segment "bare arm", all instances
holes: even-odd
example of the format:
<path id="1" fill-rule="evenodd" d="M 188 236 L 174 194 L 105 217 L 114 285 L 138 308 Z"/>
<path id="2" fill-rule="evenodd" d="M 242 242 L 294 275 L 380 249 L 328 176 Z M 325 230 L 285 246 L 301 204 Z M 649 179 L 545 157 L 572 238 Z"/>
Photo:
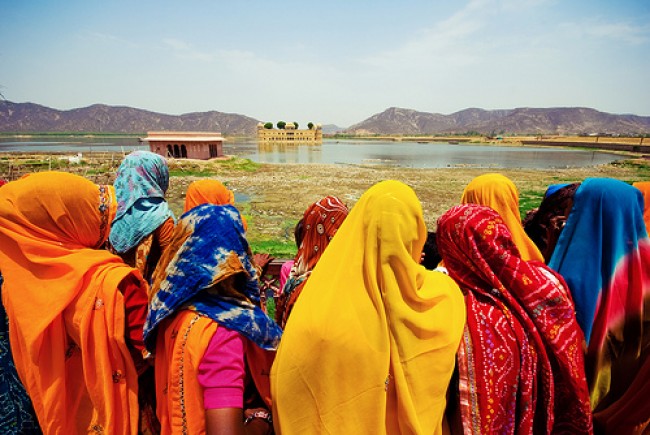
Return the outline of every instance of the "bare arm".
<path id="1" fill-rule="evenodd" d="M 210 409 L 206 410 L 206 430 L 208 435 L 264 435 L 272 433 L 272 427 L 266 420 L 259 418 L 253 418 L 244 426 L 244 413 L 242 409 L 238 408 L 221 408 L 219 409 Z M 245 414 L 250 415 L 254 410 L 247 410 Z"/>
<path id="2" fill-rule="evenodd" d="M 217 409 L 206 409 L 206 431 L 208 435 L 245 435 L 243 420 L 243 410 L 240 408 L 221 408 Z"/>

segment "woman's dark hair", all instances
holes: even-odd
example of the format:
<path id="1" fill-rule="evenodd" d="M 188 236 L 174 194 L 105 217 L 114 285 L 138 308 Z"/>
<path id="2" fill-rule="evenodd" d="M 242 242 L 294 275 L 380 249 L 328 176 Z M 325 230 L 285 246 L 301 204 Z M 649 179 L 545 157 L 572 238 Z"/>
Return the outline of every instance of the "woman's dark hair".
<path id="1" fill-rule="evenodd" d="M 529 213 L 522 223 L 527 234 L 543 254 L 546 262 L 550 259 L 554 246 L 549 246 L 549 242 L 554 243 L 554 241 L 549 241 L 549 233 L 554 229 L 550 226 L 553 219 L 559 216 L 565 216 L 567 208 L 571 206 L 575 193 L 581 183 L 573 183 L 561 188 L 543 199 L 537 211 Z"/>
<path id="2" fill-rule="evenodd" d="M 441 262 L 442 258 L 438 251 L 437 245 L 436 234 L 435 232 L 428 232 L 427 239 L 423 248 L 424 257 L 421 262 L 424 267 L 429 270 L 434 270 L 438 265 Z"/>
<path id="3" fill-rule="evenodd" d="M 294 229 L 294 237 L 296 244 L 297 247 L 299 248 L 301 245 L 304 235 L 303 219 L 300 219 L 296 225 Z"/>

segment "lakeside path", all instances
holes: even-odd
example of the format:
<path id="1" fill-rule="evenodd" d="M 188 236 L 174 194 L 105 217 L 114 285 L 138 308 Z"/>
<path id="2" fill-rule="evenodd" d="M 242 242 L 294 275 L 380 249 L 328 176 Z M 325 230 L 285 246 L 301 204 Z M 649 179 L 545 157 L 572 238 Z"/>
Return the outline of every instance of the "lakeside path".
<path id="1" fill-rule="evenodd" d="M 337 196 L 351 208 L 367 188 L 380 181 L 390 179 L 402 181 L 413 188 L 422 204 L 427 228 L 434 231 L 437 218 L 452 206 L 457 204 L 466 185 L 476 176 L 490 172 L 499 172 L 511 179 L 520 191 L 520 211 L 524 212 L 538 205 L 548 185 L 559 183 L 581 181 L 588 177 L 609 177 L 628 182 L 650 180 L 650 160 L 630 159 L 596 167 L 556 169 L 523 169 L 459 168 L 425 169 L 345 165 L 299 164 L 257 164 L 241 159 L 201 161 L 191 160 L 170 160 L 170 186 L 166 197 L 177 217 L 182 214 L 185 192 L 190 182 L 203 177 L 218 179 L 236 193 L 236 207 L 246 216 L 249 226 L 248 237 L 254 249 L 261 251 L 278 251 L 282 256 L 283 244 L 288 256 L 294 254 L 293 227 L 309 205 L 327 195 Z M 49 156 L 7 154 L 0 155 L 0 177 L 14 178 L 22 173 L 52 169 L 76 172 L 98 183 L 112 183 L 121 155 L 85 154 L 82 164 L 72 164 L 61 158 Z"/>

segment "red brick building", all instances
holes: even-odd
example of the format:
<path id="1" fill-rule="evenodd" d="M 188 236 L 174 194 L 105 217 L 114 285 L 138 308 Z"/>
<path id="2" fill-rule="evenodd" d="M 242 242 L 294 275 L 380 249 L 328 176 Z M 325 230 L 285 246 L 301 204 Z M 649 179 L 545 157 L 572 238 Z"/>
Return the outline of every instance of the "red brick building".
<path id="1" fill-rule="evenodd" d="M 144 142 L 148 142 L 150 151 L 167 158 L 183 158 L 205 160 L 223 156 L 223 145 L 224 139 L 219 133 L 207 132 L 183 132 L 162 131 L 158 132 L 148 132 L 147 137 L 140 139 Z"/>

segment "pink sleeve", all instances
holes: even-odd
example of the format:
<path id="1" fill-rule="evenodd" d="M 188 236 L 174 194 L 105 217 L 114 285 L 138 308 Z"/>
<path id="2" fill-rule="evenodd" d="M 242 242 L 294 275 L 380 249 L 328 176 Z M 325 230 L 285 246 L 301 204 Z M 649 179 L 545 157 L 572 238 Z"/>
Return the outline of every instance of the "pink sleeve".
<path id="1" fill-rule="evenodd" d="M 211 340 L 199 365 L 198 380 L 204 392 L 204 409 L 229 408 L 243 408 L 244 383 L 245 371 L 244 340 L 239 333 L 220 325 Z"/>
<path id="2" fill-rule="evenodd" d="M 288 278 L 290 271 L 294 264 L 294 260 L 290 260 L 283 263 L 280 270 L 279 287 L 279 291 L 281 295 L 282 292 L 285 284 Z"/>

